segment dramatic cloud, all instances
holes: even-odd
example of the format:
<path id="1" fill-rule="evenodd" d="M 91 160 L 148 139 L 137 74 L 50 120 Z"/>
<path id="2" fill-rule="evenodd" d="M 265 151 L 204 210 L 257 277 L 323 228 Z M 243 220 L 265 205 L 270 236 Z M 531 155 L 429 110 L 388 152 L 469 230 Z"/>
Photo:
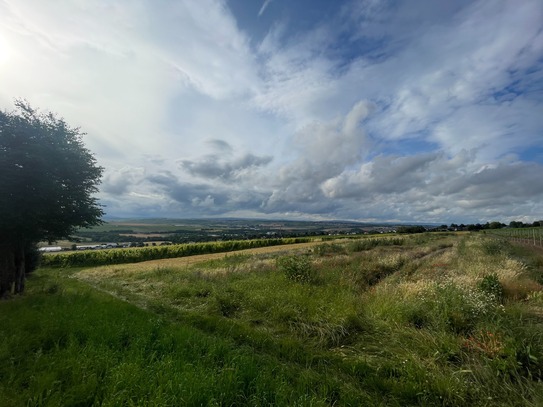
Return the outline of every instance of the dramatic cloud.
<path id="1" fill-rule="evenodd" d="M 336 206 L 331 202 L 324 201 L 319 186 L 328 179 L 341 174 L 345 169 L 361 160 L 367 153 L 369 145 L 368 139 L 360 124 L 367 116 L 373 107 L 366 102 L 358 102 L 343 119 L 326 123 L 314 122 L 307 125 L 295 135 L 292 146 L 297 154 L 294 159 L 280 168 L 271 198 L 266 203 L 266 207 L 275 210 L 282 208 L 294 209 L 298 203 L 303 203 L 305 210 L 312 213 L 316 211 L 322 213 Z"/>
<path id="2" fill-rule="evenodd" d="M 192 175 L 205 178 L 218 179 L 228 182 L 234 181 L 242 177 L 250 175 L 251 170 L 261 166 L 263 166 L 273 161 L 271 156 L 258 157 L 251 154 L 247 154 L 232 161 L 224 161 L 221 156 L 213 154 L 205 156 L 199 161 L 182 160 L 181 164 L 182 168 Z"/>
<path id="3" fill-rule="evenodd" d="M 298 1 L 183 0 L 169 3 L 90 0 L 83 2 L 45 2 L 36 0 L 0 1 L 0 108 L 11 109 L 15 97 L 24 97 L 34 106 L 58 112 L 71 124 L 88 132 L 85 141 L 105 170 L 100 196 L 109 216 L 254 216 L 445 222 L 463 222 L 518 219 L 531 220 L 543 218 L 543 3 L 539 0 L 488 0 L 441 2 L 430 0 Z"/>

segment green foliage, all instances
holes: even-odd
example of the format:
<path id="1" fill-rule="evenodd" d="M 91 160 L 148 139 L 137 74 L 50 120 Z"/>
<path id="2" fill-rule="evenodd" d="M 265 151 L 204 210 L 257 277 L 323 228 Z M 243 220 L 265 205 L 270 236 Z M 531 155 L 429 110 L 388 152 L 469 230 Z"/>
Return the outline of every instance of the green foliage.
<path id="1" fill-rule="evenodd" d="M 340 254 L 344 254 L 348 253 L 344 245 L 339 244 L 335 243 L 330 243 L 332 244 L 321 244 L 317 246 L 314 248 L 314 252 L 319 256 L 328 256 Z"/>
<path id="2" fill-rule="evenodd" d="M 423 226 L 418 225 L 416 226 L 401 226 L 397 228 L 397 233 L 403 234 L 407 234 L 422 233 L 426 232 L 426 228 Z"/>
<path id="3" fill-rule="evenodd" d="M 315 280 L 315 274 L 309 257 L 304 255 L 294 255 L 290 256 L 284 256 L 277 259 L 277 264 L 279 268 L 289 280 L 301 283 L 309 283 Z"/>
<path id="4" fill-rule="evenodd" d="M 405 244 L 405 238 L 395 237 L 393 238 L 385 238 L 363 239 L 357 240 L 349 243 L 349 251 L 354 252 L 367 251 L 379 246 L 400 246 Z"/>
<path id="5" fill-rule="evenodd" d="M 99 224 L 103 212 L 94 194 L 100 181 L 102 170 L 91 153 L 84 146 L 80 129 L 70 127 L 62 120 L 51 114 L 42 114 L 32 108 L 25 101 L 17 101 L 15 112 L 0 112 L 0 192 L 0 278 L 0 297 L 12 293 L 21 293 L 24 289 L 25 273 L 30 272 L 37 262 L 32 247 L 41 240 L 55 240 L 67 237 L 79 227 L 87 227 Z"/>
<path id="6" fill-rule="evenodd" d="M 36 242 L 40 240 L 54 240 L 69 236 L 77 227 L 86 227 L 98 224 L 103 213 L 99 204 L 92 194 L 96 192 L 102 172 L 91 152 L 85 148 L 82 139 L 83 134 L 79 129 L 69 127 L 64 121 L 51 114 L 43 114 L 32 108 L 24 101 L 17 101 L 16 105 L 18 110 L 12 113 L 0 112 L 0 188 L 3 192 L 0 196 L 0 211 L 3 215 L 0 219 L 0 228 L 2 235 L 12 240 L 19 238 L 29 242 Z"/>
<path id="7" fill-rule="evenodd" d="M 511 248 L 510 244 L 504 240 L 492 239 L 487 239 L 482 245 L 482 249 L 485 254 L 490 255 L 498 255 L 503 254 Z"/>
<path id="8" fill-rule="evenodd" d="M 496 274 L 491 274 L 483 277 L 483 279 L 479 282 L 478 287 L 482 292 L 488 295 L 493 297 L 498 302 L 503 302 L 504 296 L 504 289 Z"/>
<path id="9" fill-rule="evenodd" d="M 496 221 L 492 221 L 494 222 L 490 222 L 488 228 L 491 229 L 500 229 L 506 226 L 500 222 Z"/>
<path id="10" fill-rule="evenodd" d="M 494 296 L 490 295 L 486 292 L 460 287 L 452 282 L 436 283 L 423 292 L 407 309 L 406 318 L 417 328 L 429 328 L 439 330 L 444 330 L 457 334 L 470 334 L 479 323 L 495 315 L 496 300 Z"/>

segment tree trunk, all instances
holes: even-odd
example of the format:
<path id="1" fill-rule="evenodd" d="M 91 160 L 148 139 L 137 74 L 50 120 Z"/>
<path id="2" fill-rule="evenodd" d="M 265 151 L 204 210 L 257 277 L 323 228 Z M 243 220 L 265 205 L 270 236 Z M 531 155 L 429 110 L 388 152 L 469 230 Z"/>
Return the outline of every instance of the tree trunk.
<path id="1" fill-rule="evenodd" d="M 7 297 L 12 294 L 18 294 L 23 292 L 25 287 L 25 252 L 24 245 L 0 245 L 0 298 Z"/>
<path id="2" fill-rule="evenodd" d="M 0 246 L 0 298 L 3 298 L 9 295 L 13 290 L 15 271 L 15 261 L 14 254 L 11 248 L 4 246 Z"/>
<path id="3" fill-rule="evenodd" d="M 16 266 L 15 273 L 14 290 L 14 294 L 19 294 L 23 292 L 25 287 L 26 273 L 26 268 L 25 264 L 26 256 L 26 251 L 23 245 L 16 250 L 15 256 L 15 268 Z"/>

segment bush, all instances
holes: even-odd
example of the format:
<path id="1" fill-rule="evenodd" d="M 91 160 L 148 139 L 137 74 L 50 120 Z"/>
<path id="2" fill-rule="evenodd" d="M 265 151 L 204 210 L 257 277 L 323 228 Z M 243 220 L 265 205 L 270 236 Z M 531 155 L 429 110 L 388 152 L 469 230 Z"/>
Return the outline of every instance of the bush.
<path id="1" fill-rule="evenodd" d="M 413 303 L 411 307 L 406 310 L 405 314 L 409 323 L 417 328 L 432 328 L 438 330 L 443 330 L 457 334 L 470 334 L 477 325 L 493 316 L 497 307 L 494 297 L 480 291 L 457 285 L 451 281 L 441 282 L 421 292 L 417 301 Z"/>
<path id="2" fill-rule="evenodd" d="M 483 277 L 483 279 L 479 282 L 478 287 L 482 292 L 491 296 L 498 302 L 502 303 L 504 298 L 504 289 L 496 274 L 490 274 L 492 275 L 487 275 Z"/>
<path id="3" fill-rule="evenodd" d="M 391 238 L 382 238 L 362 239 L 354 241 L 349 244 L 349 250 L 352 252 L 356 252 L 367 251 L 372 249 L 378 246 L 402 246 L 405 242 L 404 238 L 396 237 Z"/>
<path id="4" fill-rule="evenodd" d="M 347 252 L 344 246 L 337 244 L 322 244 L 317 246 L 316 246 L 314 250 L 317 255 L 322 256 L 327 256 L 341 254 L 346 254 Z"/>
<path id="5" fill-rule="evenodd" d="M 315 276 L 313 275 L 315 274 L 310 261 L 307 256 L 285 256 L 277 259 L 277 264 L 280 270 L 284 272 L 287 278 L 293 281 L 303 283 L 308 283 L 313 281 Z"/>
<path id="6" fill-rule="evenodd" d="M 489 240 L 484 242 L 482 246 L 482 249 L 485 254 L 493 256 L 493 255 L 497 255 L 502 254 L 507 251 L 510 247 L 510 245 L 508 242 L 492 239 L 494 240 Z"/>

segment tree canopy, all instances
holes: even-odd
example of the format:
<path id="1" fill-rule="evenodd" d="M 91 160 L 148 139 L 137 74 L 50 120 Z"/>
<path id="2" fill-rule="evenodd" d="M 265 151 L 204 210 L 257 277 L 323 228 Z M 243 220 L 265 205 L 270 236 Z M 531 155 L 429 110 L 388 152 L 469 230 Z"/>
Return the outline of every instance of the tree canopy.
<path id="1" fill-rule="evenodd" d="M 25 259 L 34 245 L 41 240 L 51 241 L 67 237 L 80 227 L 87 227 L 99 224 L 103 211 L 94 195 L 103 172 L 91 152 L 83 145 L 81 129 L 68 126 L 65 121 L 51 113 L 42 113 L 32 108 L 25 101 L 17 101 L 15 112 L 0 112 L 0 214 L 0 297 L 7 292 L 22 292 L 24 288 Z"/>

